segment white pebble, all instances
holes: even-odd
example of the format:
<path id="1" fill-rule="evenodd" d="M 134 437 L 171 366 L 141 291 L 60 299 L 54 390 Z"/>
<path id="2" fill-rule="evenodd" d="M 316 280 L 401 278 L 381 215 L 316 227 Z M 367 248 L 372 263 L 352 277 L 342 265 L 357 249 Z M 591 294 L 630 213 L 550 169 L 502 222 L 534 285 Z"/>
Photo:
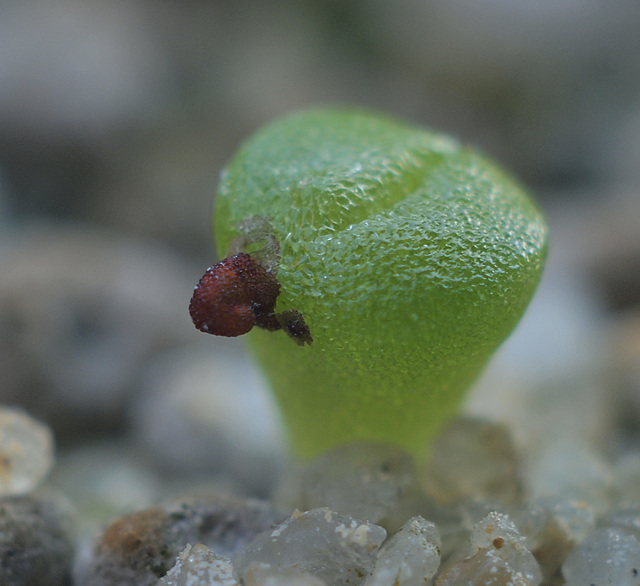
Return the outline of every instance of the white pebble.
<path id="1" fill-rule="evenodd" d="M 562 572 L 566 582 L 566 586 L 638 586 L 640 582 L 640 542 L 633 536 L 619 529 L 606 528 L 595 531 L 573 550 L 562 567 Z"/>
<path id="2" fill-rule="evenodd" d="M 480 549 L 488 549 L 495 548 L 496 555 L 512 568 L 523 575 L 531 584 L 539 584 L 542 579 L 541 573 L 538 563 L 527 547 L 526 538 L 522 536 L 516 527 L 507 515 L 493 512 L 476 524 L 472 532 L 470 540 L 473 547 Z"/>
<path id="3" fill-rule="evenodd" d="M 571 550 L 593 530 L 595 525 L 595 520 L 593 512 L 585 503 L 559 500 L 555 499 L 545 499 L 535 503 L 531 503 L 510 513 L 516 524 L 527 540 L 527 546 L 535 556 L 543 575 L 543 583 L 553 583 L 557 572 Z"/>
<path id="4" fill-rule="evenodd" d="M 471 555 L 467 558 L 452 564 L 437 578 L 436 586 L 490 585 L 494 586 L 538 586 L 542 580 L 542 574 L 538 564 L 526 545 L 526 540 L 519 532 L 508 516 L 493 512 L 476 524 L 472 531 L 470 539 L 471 547 Z"/>
<path id="5" fill-rule="evenodd" d="M 35 420 L 20 409 L 5 407 L 0 409 L 0 496 L 22 494 L 30 491 L 37 487 L 48 473 L 54 463 L 54 441 L 50 429 L 45 425 Z"/>
<path id="6" fill-rule="evenodd" d="M 440 564 L 440 538 L 436 526 L 421 517 L 415 517 L 406 522 L 381 548 L 372 574 L 365 583 L 366 586 L 424 586 L 430 583 Z"/>
<path id="7" fill-rule="evenodd" d="M 296 511 L 289 519 L 272 530 L 260 534 L 241 552 L 232 560 L 240 578 L 244 581 L 252 566 L 258 562 L 279 570 L 286 570 L 290 568 L 301 569 L 333 586 L 350 586 L 360 583 L 373 569 L 377 552 L 386 537 L 386 532 L 382 527 L 333 512 L 327 508 L 321 508 L 301 513 Z"/>
<path id="8" fill-rule="evenodd" d="M 599 521 L 599 526 L 610 528 L 616 528 L 636 537 L 636 539 L 640 539 L 640 503 L 635 502 L 629 503 L 619 503 L 608 511 Z"/>
<path id="9" fill-rule="evenodd" d="M 176 565 L 158 582 L 157 586 L 238 586 L 238 582 L 234 575 L 232 566 L 229 560 L 217 555 L 203 544 L 197 544 L 194 546 L 188 545 L 179 555 Z"/>
<path id="10" fill-rule="evenodd" d="M 531 498 L 559 497 L 565 499 L 582 500 L 594 506 L 601 506 L 605 503 L 611 488 L 613 478 L 609 466 L 589 445 L 571 440 L 552 442 L 534 458 L 529 463 L 527 467 L 527 489 Z"/>
<path id="11" fill-rule="evenodd" d="M 481 549 L 472 557 L 454 564 L 441 574 L 435 582 L 436 586 L 533 586 L 521 573 L 516 571 L 497 555 L 495 549 Z"/>

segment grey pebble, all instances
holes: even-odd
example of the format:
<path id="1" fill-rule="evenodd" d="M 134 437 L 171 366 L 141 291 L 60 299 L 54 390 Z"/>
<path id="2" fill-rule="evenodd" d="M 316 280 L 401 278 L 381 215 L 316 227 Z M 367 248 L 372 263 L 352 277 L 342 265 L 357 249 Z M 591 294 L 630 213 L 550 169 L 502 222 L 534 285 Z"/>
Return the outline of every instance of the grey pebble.
<path id="1" fill-rule="evenodd" d="M 251 499 L 241 499 L 217 494 L 200 497 L 187 497 L 173 500 L 162 505 L 126 515 L 112 521 L 99 537 L 86 568 L 79 568 L 76 576 L 77 586 L 102 586 L 125 585 L 140 586 L 153 585 L 175 565 L 177 556 L 189 544 L 201 543 L 218 555 L 227 556 L 240 550 L 258 534 L 271 528 L 284 518 L 267 503 Z"/>
<path id="2" fill-rule="evenodd" d="M 74 553 L 73 515 L 69 507 L 62 501 L 52 496 L 42 495 L 6 496 L 0 499 L 0 583 L 4 586 L 65 586 L 71 584 L 71 571 Z"/>

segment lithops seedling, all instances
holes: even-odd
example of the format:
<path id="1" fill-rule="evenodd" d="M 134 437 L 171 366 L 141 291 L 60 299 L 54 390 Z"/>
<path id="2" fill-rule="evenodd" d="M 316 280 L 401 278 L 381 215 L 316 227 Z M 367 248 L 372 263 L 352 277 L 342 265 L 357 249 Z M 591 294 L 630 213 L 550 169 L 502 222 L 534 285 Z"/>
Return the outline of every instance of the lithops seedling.
<path id="1" fill-rule="evenodd" d="M 222 304 L 231 333 L 253 327 L 248 337 L 270 380 L 288 426 L 292 447 L 301 456 L 310 457 L 340 443 L 363 439 L 396 443 L 419 455 L 428 441 L 458 407 L 463 394 L 522 316 L 539 281 L 547 248 L 547 229 L 542 213 L 514 179 L 483 156 L 445 136 L 414 127 L 370 112 L 324 109 L 297 113 L 267 126 L 244 144 L 224 173 L 215 206 L 215 231 L 219 251 L 232 259 L 242 255 L 242 267 L 230 259 L 209 269 L 193 295 L 192 315 L 199 329 L 213 329 Z M 271 292 L 266 309 L 252 291 L 265 289 Z M 249 268 L 257 282 L 247 283 L 246 257 L 250 258 Z M 241 304 L 237 319 L 227 313 Z"/>

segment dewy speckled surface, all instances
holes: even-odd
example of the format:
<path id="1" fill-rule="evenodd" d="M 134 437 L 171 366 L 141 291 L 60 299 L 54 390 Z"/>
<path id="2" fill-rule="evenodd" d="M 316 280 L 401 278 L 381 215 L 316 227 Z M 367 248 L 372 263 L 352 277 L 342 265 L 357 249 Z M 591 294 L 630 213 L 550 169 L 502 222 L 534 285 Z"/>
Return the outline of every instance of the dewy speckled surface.
<path id="1" fill-rule="evenodd" d="M 491 162 L 449 138 L 373 114 L 346 110 L 314 110 L 293 115 L 264 128 L 244 145 L 225 172 L 216 202 L 215 225 L 219 254 L 224 255 L 238 236 L 250 245 L 252 236 L 242 226 L 262 221 L 279 241 L 280 255 L 277 277 L 283 288 L 275 310 L 293 309 L 302 312 L 314 340 L 310 346 L 298 346 L 282 332 L 251 331 L 252 344 L 275 389 L 297 453 L 309 457 L 345 440 L 386 439 L 418 452 L 458 405 L 464 391 L 519 320 L 539 281 L 546 253 L 547 227 L 538 208 L 516 182 Z M 259 249 L 262 242 L 255 242 L 247 250 Z"/>

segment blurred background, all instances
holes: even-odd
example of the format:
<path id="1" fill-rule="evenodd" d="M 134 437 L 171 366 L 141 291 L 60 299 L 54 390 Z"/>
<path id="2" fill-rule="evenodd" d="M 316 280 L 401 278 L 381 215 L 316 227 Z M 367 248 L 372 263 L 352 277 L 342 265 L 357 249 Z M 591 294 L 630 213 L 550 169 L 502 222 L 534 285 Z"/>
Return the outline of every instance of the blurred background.
<path id="1" fill-rule="evenodd" d="M 186 310 L 192 289 L 206 267 L 217 260 L 211 232 L 211 208 L 220 172 L 241 142 L 263 124 L 294 109 L 321 104 L 362 105 L 452 134 L 489 153 L 528 184 L 547 213 L 552 229 L 552 250 L 542 287 L 517 333 L 509 340 L 469 398 L 468 411 L 509 421 L 522 444 L 541 436 L 558 438 L 568 430 L 612 455 L 637 444 L 640 413 L 640 4 L 635 0 L 461 0 L 233 0 L 25 0 L 0 2 L 0 403 L 19 405 L 54 428 L 59 453 L 58 480 L 72 493 L 76 485 L 117 509 L 156 499 L 160 485 L 195 477 L 259 496 L 269 492 L 283 458 L 283 436 L 263 381 L 244 356 L 241 342 L 200 335 L 191 324 Z M 546 426 L 532 420 L 531 404 L 545 412 L 558 396 L 565 397 Z"/>

